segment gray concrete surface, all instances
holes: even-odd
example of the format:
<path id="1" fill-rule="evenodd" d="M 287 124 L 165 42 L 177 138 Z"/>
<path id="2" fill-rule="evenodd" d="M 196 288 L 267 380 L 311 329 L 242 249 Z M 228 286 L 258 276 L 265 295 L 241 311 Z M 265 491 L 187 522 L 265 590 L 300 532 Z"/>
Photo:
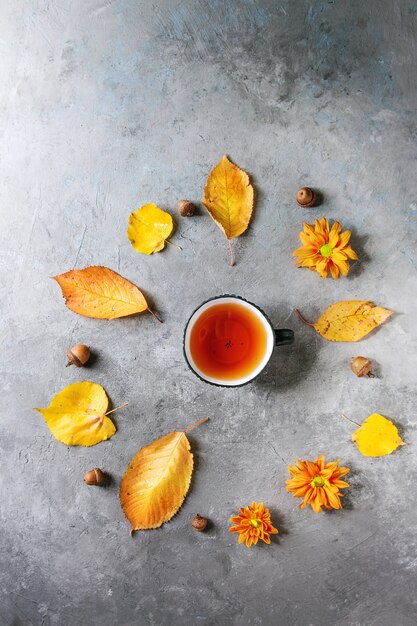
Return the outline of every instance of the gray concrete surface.
<path id="1" fill-rule="evenodd" d="M 142 2 L 116 0 L 1 1 L 1 132 L 1 371 L 2 391 L 0 499 L 0 621 L 1 625 L 84 626 L 230 626 L 409 626 L 417 624 L 416 573 L 416 291 L 417 148 L 416 103 L 417 2 L 411 1 L 165 0 Z M 282 348 L 256 383 L 241 389 L 218 390 L 202 383 L 186 368 L 180 348 L 186 316 L 205 298 L 225 292 L 239 293 L 262 306 L 277 326 L 290 326 L 296 331 L 296 345 Z M 257 194 L 256 214 L 246 235 L 236 243 L 237 266 L 229 268 L 226 241 L 202 208 L 193 219 L 178 221 L 173 241 L 181 245 L 148 258 L 133 251 L 125 235 L 129 212 L 150 201 L 175 214 L 180 197 L 199 202 L 207 174 L 224 152 L 252 175 Z M 197 461 L 191 489 L 181 512 L 161 529 L 132 537 L 118 502 L 118 483 L 129 461 L 142 445 L 206 415 L 212 420 L 189 435 Z M 142 287 L 165 322 L 161 326 L 149 315 L 107 322 L 82 318 L 67 310 L 51 275 L 92 264 L 108 265 Z M 128 400 L 129 408 L 117 414 L 118 434 L 93 448 L 69 448 L 53 439 L 34 406 L 46 406 L 56 391 L 77 380 L 93 380 L 104 385 L 115 405 Z M 324 282 L 313 272 L 295 269 L 291 257 L 302 222 L 325 214 L 353 231 L 352 243 L 362 257 L 345 280 Z M 287 463 L 322 453 L 351 467 L 351 487 L 342 512 L 316 515 L 286 493 Z M 297 305 L 312 321 L 334 300 L 370 298 L 398 313 L 388 324 L 358 345 L 327 343 L 297 320 L 292 310 Z M 385 459 L 364 459 L 351 442 L 352 425 L 340 418 L 341 411 L 358 422 L 376 410 L 396 421 L 408 445 Z M 252 500 L 265 501 L 282 533 L 272 545 L 245 549 L 228 532 L 228 517 Z M 66 350 L 76 342 L 90 343 L 98 355 L 89 369 L 64 368 Z M 357 380 L 348 369 L 349 358 L 362 353 L 376 361 L 379 374 L 375 380 Z M 314 185 L 325 195 L 322 207 L 306 210 L 297 207 L 292 197 L 302 184 Z M 96 465 L 112 473 L 112 485 L 102 490 L 83 485 L 83 473 Z M 213 520 L 211 530 L 201 535 L 190 529 L 190 519 L 197 511 Z"/>

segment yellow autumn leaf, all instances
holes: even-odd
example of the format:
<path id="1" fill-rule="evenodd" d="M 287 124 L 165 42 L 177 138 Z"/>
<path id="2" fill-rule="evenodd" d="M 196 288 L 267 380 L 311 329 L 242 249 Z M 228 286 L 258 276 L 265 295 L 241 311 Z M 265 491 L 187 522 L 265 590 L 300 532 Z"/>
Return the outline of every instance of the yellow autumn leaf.
<path id="1" fill-rule="evenodd" d="M 324 338 L 330 341 L 347 342 L 355 342 L 361 339 L 385 321 L 394 312 L 375 305 L 370 301 L 341 301 L 332 305 L 323 313 L 315 324 L 307 322 L 298 310 L 296 309 L 297 314 L 304 323 L 312 327 Z"/>
<path id="2" fill-rule="evenodd" d="M 122 479 L 120 486 L 120 500 L 122 508 L 132 527 L 132 531 L 158 528 L 173 517 L 181 506 L 189 489 L 193 467 L 193 457 L 186 434 L 191 428 L 207 419 L 207 417 L 184 431 L 171 433 L 142 448 L 131 461 Z"/>
<path id="3" fill-rule="evenodd" d="M 108 399 L 104 388 L 98 384 L 91 382 L 79 382 L 70 385 L 54 396 L 48 408 L 36 408 L 43 416 L 49 429 L 56 439 L 67 445 L 73 445 L 92 446 L 111 437 L 116 431 L 115 425 L 106 414 L 108 406 Z"/>
<path id="4" fill-rule="evenodd" d="M 137 286 L 108 268 L 99 266 L 92 266 L 81 270 L 71 270 L 63 274 L 53 277 L 60 286 L 68 308 L 81 315 L 92 318 L 107 319 L 113 319 L 134 314 L 147 310 L 156 317 L 155 313 L 149 309 L 145 298 Z"/>
<path id="5" fill-rule="evenodd" d="M 231 265 L 235 265 L 231 240 L 239 236 L 247 229 L 252 213 L 254 202 L 254 192 L 247 173 L 234 164 L 224 155 L 221 160 L 210 173 L 205 187 L 202 202 L 215 222 L 223 232 L 229 241 L 231 253 Z"/>
<path id="6" fill-rule="evenodd" d="M 362 424 L 359 429 L 352 434 L 352 440 L 357 446 L 359 450 L 364 456 L 375 457 L 384 456 L 390 454 L 398 447 L 406 444 L 401 438 L 395 425 L 390 420 L 377 413 L 369 415 Z"/>
<path id="7" fill-rule="evenodd" d="M 141 253 L 149 255 L 163 249 L 165 245 L 165 241 L 171 234 L 173 227 L 173 221 L 171 215 L 157 207 L 154 203 L 142 206 L 130 214 L 127 235 L 134 249 Z"/>

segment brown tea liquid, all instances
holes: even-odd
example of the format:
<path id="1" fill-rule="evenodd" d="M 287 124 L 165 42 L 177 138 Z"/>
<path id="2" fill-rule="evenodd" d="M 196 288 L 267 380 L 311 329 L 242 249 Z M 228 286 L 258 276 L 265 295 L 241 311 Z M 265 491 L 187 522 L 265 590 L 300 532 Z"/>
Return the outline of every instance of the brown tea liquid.
<path id="1" fill-rule="evenodd" d="M 208 376 L 225 380 L 239 379 L 248 375 L 257 367 L 264 357 L 267 346 L 267 333 L 261 320 L 249 309 L 237 303 L 220 303 L 212 306 L 201 314 L 191 330 L 190 337 L 190 352 L 195 363 L 202 373 Z"/>

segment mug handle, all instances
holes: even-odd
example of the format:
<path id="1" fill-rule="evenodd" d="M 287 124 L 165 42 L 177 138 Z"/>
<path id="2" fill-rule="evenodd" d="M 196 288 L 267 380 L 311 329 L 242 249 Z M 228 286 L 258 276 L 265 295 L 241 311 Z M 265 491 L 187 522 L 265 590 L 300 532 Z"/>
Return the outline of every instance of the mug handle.
<path id="1" fill-rule="evenodd" d="M 275 339 L 275 346 L 288 345 L 293 343 L 294 341 L 294 333 L 292 330 L 288 329 L 274 329 Z"/>

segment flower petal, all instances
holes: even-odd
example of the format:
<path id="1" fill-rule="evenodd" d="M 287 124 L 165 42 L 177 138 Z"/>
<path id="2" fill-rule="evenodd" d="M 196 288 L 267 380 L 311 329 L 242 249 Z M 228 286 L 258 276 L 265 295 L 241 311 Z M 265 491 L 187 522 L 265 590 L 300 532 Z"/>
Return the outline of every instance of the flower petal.
<path id="1" fill-rule="evenodd" d="M 347 261 L 341 260 L 336 263 L 341 272 L 344 276 L 348 274 L 349 270 L 349 264 Z"/>
<path id="2" fill-rule="evenodd" d="M 317 272 L 319 272 L 321 276 L 326 278 L 328 274 L 328 259 L 323 257 L 322 258 L 318 260 L 316 264 L 316 268 Z"/>
<path id="3" fill-rule="evenodd" d="M 352 248 L 351 246 L 346 246 L 343 250 L 343 251 L 348 257 L 349 258 L 353 260 L 358 260 L 359 258 L 357 254 Z"/>
<path id="4" fill-rule="evenodd" d="M 348 243 L 351 237 L 351 231 L 348 230 L 339 235 L 339 241 L 336 247 L 338 248 L 342 248 L 346 246 Z"/>
<path id="5" fill-rule="evenodd" d="M 315 512 L 321 512 L 321 507 L 319 499 L 319 496 L 316 494 L 314 498 L 312 499 L 310 503 L 312 507 Z"/>
<path id="6" fill-rule="evenodd" d="M 339 279 L 340 277 L 340 271 L 338 266 L 332 261 L 330 261 L 329 266 L 330 271 L 333 279 Z"/>
<path id="7" fill-rule="evenodd" d="M 342 507 L 339 499 L 333 492 L 326 488 L 326 493 L 329 504 L 335 509 L 341 509 Z"/>
<path id="8" fill-rule="evenodd" d="M 293 251 L 293 256 L 305 259 L 306 258 L 312 257 L 316 255 L 317 253 L 317 249 L 313 247 L 303 246 Z"/>

